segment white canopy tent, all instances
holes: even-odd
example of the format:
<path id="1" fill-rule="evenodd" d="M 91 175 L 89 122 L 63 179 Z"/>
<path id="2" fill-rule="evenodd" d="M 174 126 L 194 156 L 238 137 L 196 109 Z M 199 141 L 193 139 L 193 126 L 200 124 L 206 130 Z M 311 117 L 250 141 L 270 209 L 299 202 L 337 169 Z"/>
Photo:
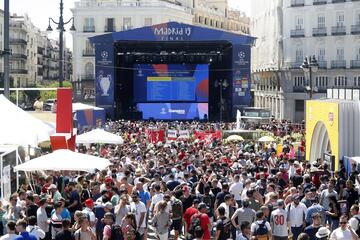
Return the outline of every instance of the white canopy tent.
<path id="1" fill-rule="evenodd" d="M 45 141 L 50 139 L 49 137 L 55 132 L 54 128 L 46 124 L 42 121 L 35 118 L 8 100 L 5 96 L 1 94 L 0 97 L 0 116 L 1 114 L 0 123 L 0 144 L 12 144 L 17 145 L 37 147 L 39 142 Z"/>
<path id="2" fill-rule="evenodd" d="M 82 171 L 91 172 L 95 169 L 103 170 L 111 164 L 108 159 L 98 157 L 86 154 L 77 153 L 70 150 L 62 149 L 61 150 L 57 150 L 52 153 L 30 160 L 24 163 L 19 165 L 14 168 L 17 171 L 27 171 L 50 170 L 61 171 L 65 170 L 72 171 Z"/>
<path id="3" fill-rule="evenodd" d="M 72 106 L 72 111 L 75 112 L 81 110 L 91 109 L 96 110 L 104 110 L 104 108 L 101 108 L 90 105 L 85 104 L 81 103 L 73 103 Z"/>
<path id="4" fill-rule="evenodd" d="M 124 141 L 122 137 L 111 133 L 101 129 L 96 129 L 89 132 L 87 132 L 76 137 L 76 143 L 88 144 L 93 143 L 113 144 L 123 144 Z"/>

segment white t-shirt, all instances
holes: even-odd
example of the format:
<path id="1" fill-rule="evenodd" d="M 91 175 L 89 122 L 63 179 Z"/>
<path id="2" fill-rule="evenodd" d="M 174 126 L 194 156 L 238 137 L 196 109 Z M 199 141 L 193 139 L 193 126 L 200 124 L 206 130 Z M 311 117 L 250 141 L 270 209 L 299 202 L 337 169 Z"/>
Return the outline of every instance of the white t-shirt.
<path id="1" fill-rule="evenodd" d="M 7 234 L 5 235 L 1 237 L 0 236 L 0 240 L 13 240 L 19 236 L 15 234 Z"/>
<path id="2" fill-rule="evenodd" d="M 236 201 L 240 201 L 241 199 L 241 194 L 243 190 L 243 183 L 241 182 L 237 182 L 233 183 L 230 187 L 229 191 L 233 194 Z"/>
<path id="3" fill-rule="evenodd" d="M 135 204 L 133 201 L 130 205 L 131 211 L 131 212 L 135 214 L 136 222 L 137 222 L 137 226 L 139 226 L 141 215 L 141 213 L 145 213 L 145 215 L 147 211 L 145 205 L 145 204 L 140 201 L 139 202 Z M 145 216 L 141 226 L 139 227 L 144 227 L 146 226 L 145 221 L 146 223 L 146 219 Z"/>
<path id="4" fill-rule="evenodd" d="M 352 238 L 352 237 L 351 233 L 349 229 L 346 229 L 344 232 L 340 227 L 336 229 L 331 233 L 330 238 L 330 240 L 351 240 Z"/>
<path id="5" fill-rule="evenodd" d="M 26 229 L 27 233 L 28 231 L 29 233 L 34 235 L 37 239 L 37 240 L 45 238 L 45 233 L 42 229 L 37 226 L 27 226 Z"/>
<path id="6" fill-rule="evenodd" d="M 359 222 L 360 218 L 360 214 L 356 215 L 351 218 L 350 217 L 349 224 L 354 231 L 356 232 L 358 229 L 360 222 Z M 357 220 L 358 218 L 359 220 Z"/>
<path id="7" fill-rule="evenodd" d="M 287 212 L 283 209 L 275 209 L 271 214 L 271 222 L 273 227 L 272 232 L 274 236 L 276 236 L 283 237 L 288 236 L 287 219 Z"/>
<path id="8" fill-rule="evenodd" d="M 229 213 L 230 210 L 228 205 L 224 202 L 220 204 L 219 207 L 223 207 L 225 210 L 225 217 L 228 219 L 226 220 L 230 220 L 230 211 Z"/>
<path id="9" fill-rule="evenodd" d="M 156 195 L 152 196 L 151 200 L 150 211 L 155 210 L 154 208 L 158 202 L 162 201 L 163 199 L 163 195 L 164 197 L 163 193 L 158 193 L 160 194 L 154 194 Z"/>

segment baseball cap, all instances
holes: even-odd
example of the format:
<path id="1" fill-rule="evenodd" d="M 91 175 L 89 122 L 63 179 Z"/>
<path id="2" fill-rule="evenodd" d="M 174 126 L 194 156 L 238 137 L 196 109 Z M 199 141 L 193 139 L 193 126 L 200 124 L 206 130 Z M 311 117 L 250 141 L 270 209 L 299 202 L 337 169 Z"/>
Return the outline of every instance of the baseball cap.
<path id="1" fill-rule="evenodd" d="M 90 198 L 85 201 L 85 206 L 90 206 L 94 205 L 94 201 Z"/>
<path id="2" fill-rule="evenodd" d="M 53 184 L 49 185 L 50 186 L 46 189 L 50 190 L 53 189 L 57 189 L 57 186 L 54 184 Z"/>
<path id="3" fill-rule="evenodd" d="M 284 206 L 285 204 L 284 205 L 284 200 L 282 199 L 278 199 L 277 202 L 277 206 Z"/>
<path id="4" fill-rule="evenodd" d="M 204 203 L 200 203 L 198 206 L 198 210 L 200 210 L 204 208 L 207 208 L 207 205 Z"/>
<path id="5" fill-rule="evenodd" d="M 111 209 L 113 209 L 113 204 L 110 202 L 108 202 L 104 204 L 104 208 Z"/>

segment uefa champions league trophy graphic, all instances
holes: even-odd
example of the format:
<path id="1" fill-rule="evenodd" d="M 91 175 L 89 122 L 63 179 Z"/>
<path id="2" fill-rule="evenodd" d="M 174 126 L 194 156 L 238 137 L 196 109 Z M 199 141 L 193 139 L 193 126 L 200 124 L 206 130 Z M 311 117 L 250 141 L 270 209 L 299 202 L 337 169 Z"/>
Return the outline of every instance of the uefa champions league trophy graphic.
<path id="1" fill-rule="evenodd" d="M 103 75 L 99 75 L 99 81 L 100 87 L 102 91 L 101 97 L 102 96 L 109 96 L 108 90 L 109 92 L 111 82 L 110 81 L 111 76 L 109 75 L 105 76 Z"/>

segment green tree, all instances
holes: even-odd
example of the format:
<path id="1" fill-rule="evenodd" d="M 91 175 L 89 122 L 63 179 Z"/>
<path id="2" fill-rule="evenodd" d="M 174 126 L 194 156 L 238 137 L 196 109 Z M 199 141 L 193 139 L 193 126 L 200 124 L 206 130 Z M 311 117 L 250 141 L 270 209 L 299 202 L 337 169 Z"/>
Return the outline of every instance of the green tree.
<path id="1" fill-rule="evenodd" d="M 57 94 L 55 90 L 51 90 L 49 91 L 40 91 L 40 95 L 43 102 L 44 100 L 44 102 L 49 99 L 56 99 L 56 94 Z M 57 82 L 55 82 L 48 85 L 39 85 L 36 87 L 43 88 L 47 87 L 50 88 L 57 88 L 59 87 L 59 83 Z M 64 81 L 63 83 L 63 87 L 72 88 L 72 85 L 70 81 Z"/>

